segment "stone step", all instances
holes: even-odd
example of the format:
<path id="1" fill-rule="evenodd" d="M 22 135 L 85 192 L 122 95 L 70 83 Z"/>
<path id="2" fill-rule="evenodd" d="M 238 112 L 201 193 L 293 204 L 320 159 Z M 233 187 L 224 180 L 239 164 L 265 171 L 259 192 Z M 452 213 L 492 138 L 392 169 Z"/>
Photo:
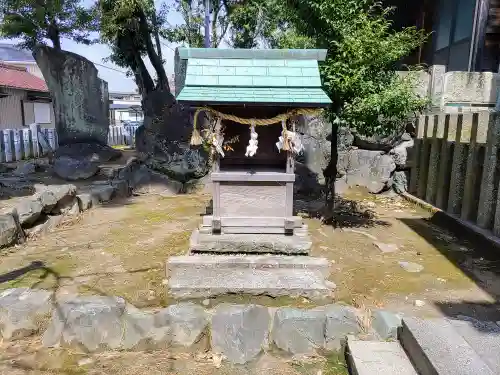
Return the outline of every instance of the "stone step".
<path id="1" fill-rule="evenodd" d="M 257 235 L 263 234 L 286 235 L 286 230 L 282 227 L 276 227 L 272 226 L 264 227 L 252 227 L 226 226 L 221 229 L 221 234 L 238 234 Z M 303 237 L 308 235 L 308 230 L 306 224 L 302 227 L 294 229 L 293 234 L 294 236 Z M 212 234 L 212 227 L 205 226 L 201 226 L 199 230 L 201 234 Z"/>
<path id="2" fill-rule="evenodd" d="M 399 338 L 400 342 L 420 375 L 470 375 L 474 374 L 489 375 L 495 374 L 472 347 L 467 342 L 454 328 L 447 319 L 442 318 L 436 319 L 422 319 L 410 317 L 404 318 Z"/>
<path id="3" fill-rule="evenodd" d="M 500 374 L 500 326 L 491 321 L 480 321 L 470 318 L 466 318 L 463 320 L 448 320 L 454 328 L 476 352 L 491 369 L 497 369 L 497 373 Z"/>
<path id="4" fill-rule="evenodd" d="M 417 373 L 403 349 L 398 342 L 393 342 L 363 341 L 357 340 L 352 336 L 348 336 L 347 345 L 347 362 L 352 375 L 374 375 L 378 374 L 389 375 L 417 375 Z"/>
<path id="5" fill-rule="evenodd" d="M 330 273 L 329 269 L 330 267 L 329 261 L 325 258 L 320 258 L 304 256 L 265 255 L 191 255 L 189 256 L 182 256 L 170 257 L 167 262 L 167 269 L 171 272 L 178 270 L 207 269 L 217 268 L 218 269 L 262 269 L 266 270 L 277 269 L 301 269 L 320 272 L 324 277 L 328 277 Z"/>
<path id="6" fill-rule="evenodd" d="M 194 253 L 244 253 L 255 254 L 259 253 L 270 254 L 308 255 L 312 244 L 308 236 L 300 236 L 294 235 L 290 236 L 271 234 L 220 234 L 202 233 L 198 230 L 194 230 L 190 240 L 190 251 Z"/>
<path id="7" fill-rule="evenodd" d="M 331 291 L 329 286 L 334 287 L 333 283 L 326 281 L 321 272 L 304 269 L 264 269 L 214 268 L 196 268 L 176 268 L 170 273 L 168 286 L 170 294 L 174 297 L 179 299 L 194 298 L 203 298 L 225 294 L 241 293 L 255 295 L 268 295 L 274 297 L 282 296 L 299 297 L 305 297 L 313 299 L 318 299 L 331 296 Z"/>

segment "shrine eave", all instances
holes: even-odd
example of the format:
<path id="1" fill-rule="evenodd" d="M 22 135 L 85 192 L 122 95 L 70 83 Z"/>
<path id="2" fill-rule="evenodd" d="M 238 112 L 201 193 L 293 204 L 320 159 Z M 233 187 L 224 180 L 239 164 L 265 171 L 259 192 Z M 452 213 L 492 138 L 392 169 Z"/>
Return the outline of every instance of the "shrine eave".
<path id="1" fill-rule="evenodd" d="M 269 106 L 308 107 L 325 107 L 330 105 L 331 101 L 321 88 L 281 88 L 277 87 L 267 88 L 243 87 L 218 87 L 188 86 L 183 89 L 176 99 L 182 103 L 192 105 L 208 105 L 212 104 L 221 105 L 228 105 Z"/>

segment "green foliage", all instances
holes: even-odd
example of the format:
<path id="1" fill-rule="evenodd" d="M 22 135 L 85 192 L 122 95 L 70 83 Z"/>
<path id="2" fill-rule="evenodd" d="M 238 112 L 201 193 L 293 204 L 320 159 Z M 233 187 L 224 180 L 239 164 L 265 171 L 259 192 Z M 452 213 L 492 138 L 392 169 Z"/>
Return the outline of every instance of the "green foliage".
<path id="1" fill-rule="evenodd" d="M 342 123 L 365 135 L 380 134 L 390 134 L 404 126 L 410 118 L 426 106 L 427 101 L 417 96 L 412 89 L 413 75 L 402 78 L 396 73 L 399 61 L 421 45 L 426 39 L 424 32 L 413 27 L 397 31 L 392 31 L 390 17 L 393 8 L 386 8 L 372 0 L 289 0 L 291 20 L 296 30 L 314 41 L 317 48 L 326 48 L 328 52 L 326 61 L 320 66 L 324 88 L 334 103 L 329 115 L 337 123 Z"/>
<path id="2" fill-rule="evenodd" d="M 83 7 L 78 0 L 0 0 L 0 9 L 2 10 L 0 26 L 0 36 L 11 39 L 18 38 L 23 39 L 19 46 L 32 49 L 37 45 L 44 44 L 50 39 L 54 48 L 60 49 L 60 41 L 62 37 L 69 38 L 82 43 L 88 44 L 92 43 L 91 32 L 97 30 L 97 20 L 95 10 Z"/>

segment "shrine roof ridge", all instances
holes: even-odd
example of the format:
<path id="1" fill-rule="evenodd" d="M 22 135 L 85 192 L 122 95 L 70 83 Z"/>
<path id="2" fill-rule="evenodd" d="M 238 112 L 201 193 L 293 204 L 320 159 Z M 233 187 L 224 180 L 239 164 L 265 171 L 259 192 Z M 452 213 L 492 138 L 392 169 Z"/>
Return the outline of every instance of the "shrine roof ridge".
<path id="1" fill-rule="evenodd" d="M 271 60 L 275 59 L 290 60 L 309 60 L 324 61 L 328 50 L 320 49 L 229 49 L 207 48 L 177 48 L 180 59 L 185 59 L 195 58 L 204 59 L 260 59 Z"/>

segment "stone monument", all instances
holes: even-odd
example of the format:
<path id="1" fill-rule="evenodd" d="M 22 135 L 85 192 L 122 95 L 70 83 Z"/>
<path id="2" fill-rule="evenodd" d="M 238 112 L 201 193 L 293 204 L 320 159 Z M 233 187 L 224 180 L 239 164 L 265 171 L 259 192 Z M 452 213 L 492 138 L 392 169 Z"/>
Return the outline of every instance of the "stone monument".
<path id="1" fill-rule="evenodd" d="M 307 227 L 293 211 L 294 159 L 303 149 L 300 134 L 295 128 L 301 115 L 317 114 L 332 102 L 321 88 L 318 64 L 327 55 L 325 50 L 261 50 L 179 49 L 177 63 L 184 65 L 185 76 L 176 81 L 184 83 L 178 90 L 177 101 L 195 108 L 192 145 L 202 145 L 211 150 L 213 193 L 211 214 L 204 216 L 200 228 L 193 232 L 190 242 L 190 255 L 170 258 L 167 263 L 170 294 L 178 298 L 196 298 L 228 293 L 239 293 L 317 297 L 330 295 L 331 287 L 325 279 L 330 272 L 327 259 L 307 257 L 311 246 Z M 197 125 L 202 111 L 208 115 L 211 124 L 204 129 L 198 129 Z"/>

